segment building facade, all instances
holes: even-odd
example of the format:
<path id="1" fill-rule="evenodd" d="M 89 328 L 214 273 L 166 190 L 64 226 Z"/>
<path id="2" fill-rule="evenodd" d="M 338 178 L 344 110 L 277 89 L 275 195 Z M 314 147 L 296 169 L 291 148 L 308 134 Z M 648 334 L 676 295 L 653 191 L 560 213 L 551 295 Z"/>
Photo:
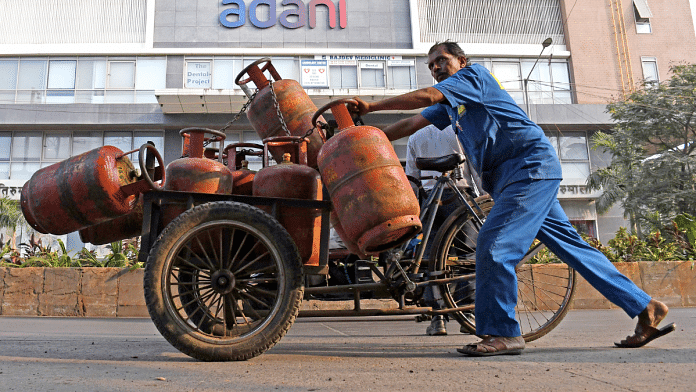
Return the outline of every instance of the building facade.
<path id="1" fill-rule="evenodd" d="M 23 2 L 0 0 L 4 12 L 0 33 L 0 193 L 18 199 L 21 187 L 37 169 L 108 143 L 129 152 L 150 139 L 162 153 L 167 164 L 181 155 L 180 129 L 193 126 L 220 129 L 226 126 L 249 99 L 234 80 L 243 68 L 262 57 L 268 57 L 283 78 L 298 80 L 318 107 L 338 98 L 358 96 L 371 100 L 395 95 L 434 84 L 425 63 L 430 45 L 448 39 L 459 42 L 471 60 L 490 69 L 531 118 L 543 127 L 559 154 L 565 175 L 558 197 L 571 220 L 581 230 L 606 242 L 625 221 L 619 209 L 598 216 L 593 204 L 598 194 L 586 191 L 585 179 L 593 169 L 607 165 L 612 158 L 592 149 L 588 139 L 594 132 L 612 128 L 604 105 L 629 93 L 644 81 L 667 81 L 671 63 L 696 62 L 696 37 L 688 0 L 528 0 L 497 0 L 485 2 L 469 0 L 125 0 L 66 0 L 59 2 Z M 227 142 L 260 142 L 244 115 L 226 128 Z M 385 112 L 366 115 L 365 124 L 383 127 L 415 112 Z M 65 238 L 72 250 L 83 246 L 75 232 Z M 398 155 L 405 160 L 406 139 L 393 142 Z M 548 48 L 541 44 L 551 38 Z"/>

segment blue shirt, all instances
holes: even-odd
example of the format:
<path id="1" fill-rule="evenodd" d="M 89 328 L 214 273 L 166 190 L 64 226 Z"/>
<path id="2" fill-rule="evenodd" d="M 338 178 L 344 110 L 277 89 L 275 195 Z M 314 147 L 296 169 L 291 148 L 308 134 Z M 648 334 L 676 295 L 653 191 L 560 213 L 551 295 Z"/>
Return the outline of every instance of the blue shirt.
<path id="1" fill-rule="evenodd" d="M 481 175 L 484 190 L 494 195 L 498 193 L 508 184 L 528 179 L 562 179 L 561 167 L 556 152 L 541 128 L 530 120 L 524 112 L 504 89 L 501 83 L 485 68 L 476 63 L 463 68 L 455 74 L 433 86 L 445 95 L 446 101 L 427 108 L 421 113 L 425 118 L 441 130 L 452 124 L 473 167 Z"/>

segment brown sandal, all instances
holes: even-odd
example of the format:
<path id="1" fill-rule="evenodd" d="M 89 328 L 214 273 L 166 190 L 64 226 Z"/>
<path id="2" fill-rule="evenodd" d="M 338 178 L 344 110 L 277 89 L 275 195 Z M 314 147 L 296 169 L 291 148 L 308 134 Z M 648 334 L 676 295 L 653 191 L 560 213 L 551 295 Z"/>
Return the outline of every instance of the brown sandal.
<path id="1" fill-rule="evenodd" d="M 654 340 L 667 334 L 673 332 L 676 328 L 676 323 L 672 323 L 660 329 L 650 326 L 637 326 L 634 335 L 630 336 L 618 343 L 614 343 L 616 347 L 625 348 L 636 348 L 641 347 Z"/>
<path id="2" fill-rule="evenodd" d="M 488 336 L 478 343 L 466 345 L 463 348 L 457 349 L 458 352 L 468 356 L 475 356 L 480 357 L 484 356 L 507 355 L 519 355 L 525 347 L 524 339 L 520 336 L 516 337 L 510 337 Z"/>

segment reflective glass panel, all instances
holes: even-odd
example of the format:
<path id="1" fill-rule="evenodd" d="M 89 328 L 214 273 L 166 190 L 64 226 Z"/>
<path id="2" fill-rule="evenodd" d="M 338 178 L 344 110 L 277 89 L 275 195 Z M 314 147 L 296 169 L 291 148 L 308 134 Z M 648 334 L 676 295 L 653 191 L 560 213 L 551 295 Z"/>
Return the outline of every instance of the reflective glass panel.
<path id="1" fill-rule="evenodd" d="M 72 155 L 75 156 L 102 146 L 103 141 L 102 136 L 102 132 L 96 131 L 79 131 L 73 133 L 73 150 Z"/>
<path id="2" fill-rule="evenodd" d="M 71 145 L 71 135 L 68 131 L 63 133 L 47 133 L 45 138 L 44 147 L 44 159 L 53 160 L 62 160 L 70 157 Z"/>
<path id="3" fill-rule="evenodd" d="M 16 132 L 12 140 L 12 159 L 22 161 L 30 161 L 34 160 L 39 161 L 41 157 L 42 145 L 42 132 L 38 131 L 30 131 Z"/>
<path id="4" fill-rule="evenodd" d="M 18 60 L 0 60 L 0 89 L 13 90 L 16 88 L 17 80 Z"/>
<path id="5" fill-rule="evenodd" d="M 49 62 L 49 66 L 48 89 L 75 89 L 76 71 L 76 66 L 77 62 L 74 60 L 54 60 Z"/>
<path id="6" fill-rule="evenodd" d="M 135 62 L 131 61 L 111 61 L 109 63 L 108 88 L 133 89 L 135 86 Z"/>
<path id="7" fill-rule="evenodd" d="M 12 138 L 12 132 L 0 132 L 0 161 L 8 161 L 10 158 L 10 154 Z"/>
<path id="8" fill-rule="evenodd" d="M 46 86 L 47 60 L 22 60 L 20 60 L 18 81 L 17 86 L 18 89 L 33 90 L 43 90 Z"/>
<path id="9" fill-rule="evenodd" d="M 135 88 L 139 90 L 149 90 L 162 89 L 166 88 L 166 58 L 138 58 L 137 63 Z"/>
<path id="10" fill-rule="evenodd" d="M 41 164 L 38 162 L 13 162 L 10 169 L 11 171 L 11 179 L 22 180 L 29 180 L 34 173 L 41 168 Z"/>

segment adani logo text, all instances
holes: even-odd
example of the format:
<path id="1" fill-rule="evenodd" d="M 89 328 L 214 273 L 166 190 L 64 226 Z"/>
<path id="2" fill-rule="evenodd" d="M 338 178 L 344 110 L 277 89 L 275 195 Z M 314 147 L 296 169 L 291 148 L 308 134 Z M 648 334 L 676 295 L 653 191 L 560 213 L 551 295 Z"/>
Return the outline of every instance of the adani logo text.
<path id="1" fill-rule="evenodd" d="M 248 18 L 253 26 L 260 28 L 268 28 L 280 23 L 284 28 L 295 29 L 306 26 L 309 18 L 309 28 L 316 28 L 316 11 L 318 6 L 325 6 L 328 10 L 328 21 L 330 29 L 336 28 L 337 18 L 339 27 L 343 29 L 347 27 L 346 0 L 340 0 L 336 2 L 329 0 L 311 0 L 307 4 L 300 0 L 285 0 L 281 1 L 282 11 L 279 15 L 275 0 L 254 0 L 247 6 L 243 0 L 222 0 L 222 4 L 236 7 L 223 10 L 219 17 L 220 23 L 226 28 L 237 28 L 242 26 L 246 23 L 248 7 Z M 258 20 L 257 10 L 260 6 L 267 7 L 269 16 L 267 20 Z"/>

